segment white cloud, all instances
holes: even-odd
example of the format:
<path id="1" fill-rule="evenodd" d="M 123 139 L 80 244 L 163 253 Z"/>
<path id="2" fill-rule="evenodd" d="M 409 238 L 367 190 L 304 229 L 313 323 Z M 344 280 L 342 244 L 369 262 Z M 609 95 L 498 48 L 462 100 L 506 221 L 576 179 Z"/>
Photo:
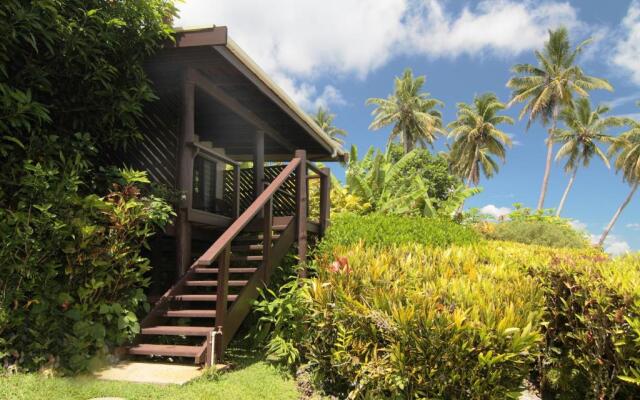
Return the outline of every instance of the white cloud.
<path id="1" fill-rule="evenodd" d="M 623 69 L 631 75 L 631 79 L 637 84 L 640 84 L 640 2 L 634 0 L 630 5 L 626 15 L 622 21 L 621 26 L 621 32 L 622 36 L 615 46 L 612 62 Z"/>
<path id="2" fill-rule="evenodd" d="M 629 245 L 626 241 L 613 241 L 606 245 L 605 243 L 605 252 L 606 252 L 615 256 L 616 255 L 621 255 L 629 253 L 631 251 L 631 247 Z"/>
<path id="3" fill-rule="evenodd" d="M 410 46 L 427 55 L 434 56 L 455 57 L 462 54 L 476 55 L 487 50 L 511 56 L 541 46 L 547 37 L 547 30 L 563 25 L 570 29 L 580 26 L 576 11 L 568 2 L 544 2 L 497 0 L 479 2 L 475 8 L 465 7 L 459 15 L 453 15 L 447 12 L 440 1 L 429 0 L 423 3 L 423 7 L 409 19 L 408 34 Z"/>
<path id="4" fill-rule="evenodd" d="M 626 240 L 614 234 L 610 233 L 605 240 L 603 247 L 605 252 L 615 256 L 620 255 L 626 254 L 631 252 L 631 247 Z M 591 234 L 591 240 L 593 244 L 597 244 L 601 236 L 596 234 Z"/>
<path id="5" fill-rule="evenodd" d="M 321 1 L 277 0 L 270 1 L 254 0 L 188 0 L 179 6 L 182 12 L 175 25 L 186 27 L 198 25 L 228 25 L 230 35 L 249 54 L 297 101 L 308 110 L 319 105 L 342 104 L 344 100 L 336 87 L 328 85 L 320 87 L 316 82 L 322 76 L 341 77 L 348 75 L 363 78 L 372 71 L 384 65 L 394 57 L 404 54 L 438 57 L 455 57 L 462 54 L 481 55 L 488 51 L 510 56 L 541 46 L 547 35 L 546 30 L 562 24 L 571 28 L 580 25 L 574 8 L 567 2 L 548 1 L 540 3 L 532 0 L 484 0 L 455 14 L 446 10 L 450 4 L 440 0 L 329 0 Z"/>
<path id="6" fill-rule="evenodd" d="M 512 210 L 511 208 L 507 207 L 498 207 L 492 204 L 488 204 L 481 208 L 480 211 L 481 214 L 489 215 L 496 219 L 499 219 L 509 214 Z"/>
<path id="7" fill-rule="evenodd" d="M 585 223 L 579 220 L 576 219 L 574 220 L 569 221 L 569 224 L 575 229 L 579 231 L 582 231 L 587 232 L 588 230 L 588 225 Z"/>
<path id="8" fill-rule="evenodd" d="M 640 231 L 640 223 L 630 223 L 626 225 L 626 227 L 633 230 Z"/>
<path id="9" fill-rule="evenodd" d="M 618 97 L 606 103 L 613 109 L 629 103 L 633 103 L 639 101 L 640 99 L 640 92 L 635 92 L 630 95 Z"/>

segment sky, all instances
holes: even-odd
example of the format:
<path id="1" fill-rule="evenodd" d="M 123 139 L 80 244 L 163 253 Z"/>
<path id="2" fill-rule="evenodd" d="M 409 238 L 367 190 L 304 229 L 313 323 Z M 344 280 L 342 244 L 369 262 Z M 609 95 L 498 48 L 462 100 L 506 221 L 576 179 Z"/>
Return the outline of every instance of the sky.
<path id="1" fill-rule="evenodd" d="M 328 107 L 336 116 L 335 125 L 348 131 L 346 147 L 354 144 L 363 152 L 370 146 L 384 148 L 389 130 L 369 131 L 372 108 L 364 105 L 367 98 L 388 96 L 393 90 L 393 78 L 409 67 L 418 75 L 426 75 L 424 90 L 445 103 L 442 112 L 445 125 L 456 118 L 456 103 L 472 101 L 475 95 L 492 91 L 505 103 L 511 96 L 505 84 L 511 76 L 510 69 L 515 63 L 535 63 L 533 52 L 544 44 L 549 30 L 561 25 L 568 28 L 574 44 L 591 37 L 593 41 L 578 61 L 587 74 L 609 79 L 615 91 L 593 91 L 590 96 L 593 103 L 607 103 L 612 107 L 611 114 L 640 118 L 640 108 L 635 103 L 640 100 L 640 1 L 549 1 L 507 0 L 464 1 L 420 0 L 331 0 L 315 1 L 285 0 L 187 0 L 179 5 L 180 15 L 175 26 L 227 25 L 232 38 L 305 110 L 312 114 L 319 106 Z M 515 145 L 507 152 L 507 161 L 493 179 L 480 181 L 483 192 L 468 201 L 467 207 L 477 207 L 493 215 L 506 214 L 516 202 L 535 208 L 544 169 L 546 128 L 535 122 L 527 131 L 525 120 L 502 128 L 512 136 Z M 620 176 L 595 159 L 588 169 L 580 169 L 562 215 L 573 220 L 574 225 L 597 238 L 631 188 Z M 620 218 L 605 244 L 607 251 L 615 254 L 640 250 L 640 193 L 637 193 Z M 568 180 L 560 161 L 553 165 L 545 207 L 556 207 Z M 522 107 L 517 105 L 505 112 L 516 119 Z M 338 164 L 330 166 L 338 178 L 345 175 Z M 443 149 L 448 139 L 440 137 L 434 150 Z"/>

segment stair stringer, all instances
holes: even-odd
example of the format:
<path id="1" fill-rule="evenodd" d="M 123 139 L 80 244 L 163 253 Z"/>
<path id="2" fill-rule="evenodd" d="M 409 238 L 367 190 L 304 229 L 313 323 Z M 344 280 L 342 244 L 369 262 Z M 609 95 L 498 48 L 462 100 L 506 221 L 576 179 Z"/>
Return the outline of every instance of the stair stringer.
<path id="1" fill-rule="evenodd" d="M 278 265 L 287 254 L 295 240 L 296 230 L 296 219 L 292 218 L 285 229 L 280 233 L 280 237 L 274 241 L 274 245 L 271 250 L 268 265 L 272 266 L 265 272 L 262 266 L 253 274 L 248 283 L 239 294 L 237 298 L 229 309 L 223 329 L 223 334 L 224 346 L 226 347 L 229 343 L 250 311 L 254 301 L 258 298 L 258 288 L 262 285 L 267 285 L 273 272 L 273 268 Z"/>

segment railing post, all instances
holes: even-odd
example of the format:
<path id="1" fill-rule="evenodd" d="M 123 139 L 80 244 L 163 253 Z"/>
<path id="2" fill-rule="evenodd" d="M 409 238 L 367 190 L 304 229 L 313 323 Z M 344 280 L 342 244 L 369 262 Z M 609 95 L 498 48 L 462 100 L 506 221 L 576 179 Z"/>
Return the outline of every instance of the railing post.
<path id="1" fill-rule="evenodd" d="M 299 273 L 300 277 L 306 277 L 306 273 L 307 233 L 307 177 L 306 150 L 296 150 L 295 157 L 301 160 L 296 172 L 296 207 L 297 229 L 298 258 L 302 267 Z"/>
<path id="2" fill-rule="evenodd" d="M 324 236 L 329 223 L 331 202 L 330 204 L 331 178 L 331 172 L 329 168 L 322 168 L 320 176 L 320 213 L 319 217 L 320 221 L 320 229 L 319 236 L 322 237 Z"/>
<path id="3" fill-rule="evenodd" d="M 234 188 L 232 210 L 233 218 L 236 219 L 239 217 L 240 213 L 240 165 L 233 165 L 233 186 Z"/>
<path id="4" fill-rule="evenodd" d="M 222 334 L 220 340 L 216 340 L 216 360 L 222 361 L 224 353 L 224 346 L 226 333 L 224 329 L 227 309 L 228 281 L 229 274 L 230 254 L 230 244 L 228 244 L 221 253 L 218 258 L 217 290 L 216 295 L 216 313 L 215 324 L 217 328 L 222 330 Z"/>
<path id="5" fill-rule="evenodd" d="M 273 202 L 271 197 L 265 205 L 264 211 L 263 246 L 262 274 L 263 283 L 266 283 L 270 268 L 271 268 L 270 262 L 270 258 L 272 241 L 272 231 L 273 227 L 272 212 L 272 206 Z"/>

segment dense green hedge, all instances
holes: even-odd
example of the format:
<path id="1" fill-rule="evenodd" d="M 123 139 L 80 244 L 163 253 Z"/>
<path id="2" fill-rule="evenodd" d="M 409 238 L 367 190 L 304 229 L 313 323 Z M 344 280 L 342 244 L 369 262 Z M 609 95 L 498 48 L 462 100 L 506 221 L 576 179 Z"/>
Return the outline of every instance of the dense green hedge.
<path id="1" fill-rule="evenodd" d="M 144 106 L 155 98 L 143 67 L 144 60 L 171 37 L 171 20 L 176 8 L 171 0 L 120 1 L 100 0 L 2 0 L 0 4 L 0 189 L 0 366 L 31 370 L 46 366 L 76 371 L 86 369 L 95 355 L 104 355 L 110 347 L 130 338 L 138 330 L 136 314 L 146 301 L 142 292 L 149 261 L 140 256 L 140 250 L 157 225 L 166 221 L 170 211 L 164 202 L 138 190 L 144 177 L 129 170 L 125 181 L 111 176 L 97 164 L 101 150 L 115 151 L 141 137 L 138 127 L 142 119 Z"/>
<path id="2" fill-rule="evenodd" d="M 408 243 L 425 244 L 435 246 L 447 246 L 453 244 L 471 244 L 480 240 L 480 236 L 472 229 L 446 219 L 400 216 L 377 214 L 373 214 L 361 216 L 349 213 L 341 213 L 332 217 L 331 225 L 320 246 L 321 251 L 329 251 L 333 247 L 340 245 L 345 246 L 362 242 L 368 246 L 382 247 L 394 244 L 403 244 Z"/>
<path id="3" fill-rule="evenodd" d="M 589 241 L 585 234 L 576 230 L 567 223 L 562 221 L 556 222 L 528 220 L 514 221 L 508 221 L 492 224 L 484 232 L 487 238 L 495 240 L 510 241 L 528 244 L 534 244 L 560 248 L 564 247 L 569 248 L 585 248 L 589 246 Z"/>
<path id="4" fill-rule="evenodd" d="M 526 378 L 541 388 L 545 398 L 568 399 L 623 399 L 640 398 L 640 255 L 613 259 L 598 249 L 556 248 L 497 241 L 486 241 L 468 245 L 433 246 L 429 244 L 391 243 L 379 240 L 373 245 L 350 237 L 344 245 L 330 237 L 316 260 L 317 277 L 289 283 L 260 304 L 259 310 L 272 333 L 267 348 L 271 357 L 295 365 L 304 365 L 313 375 L 318 386 L 340 397 L 360 398 L 450 398 L 483 399 L 517 398 Z M 358 222 L 348 216 L 334 226 L 336 234 L 353 225 L 358 232 Z M 398 223 L 382 228 L 395 233 Z"/>

